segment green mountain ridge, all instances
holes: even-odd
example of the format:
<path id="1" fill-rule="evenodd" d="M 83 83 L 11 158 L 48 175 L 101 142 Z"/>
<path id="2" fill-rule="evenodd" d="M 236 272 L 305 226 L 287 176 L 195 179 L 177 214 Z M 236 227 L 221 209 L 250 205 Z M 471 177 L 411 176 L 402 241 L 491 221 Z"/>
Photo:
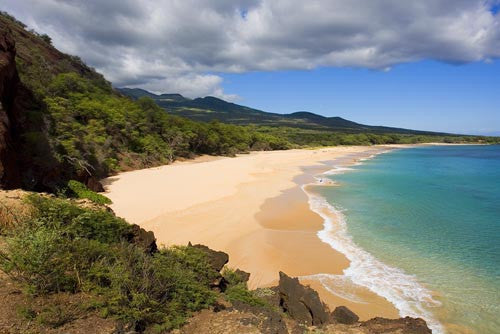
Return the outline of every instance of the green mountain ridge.
<path id="1" fill-rule="evenodd" d="M 315 130 L 329 130 L 346 132 L 351 133 L 368 132 L 377 133 L 389 133 L 423 135 L 450 135 L 446 133 L 416 130 L 391 127 L 366 125 L 347 120 L 341 117 L 328 117 L 305 111 L 300 111 L 287 114 L 281 114 L 263 111 L 229 102 L 212 96 L 192 99 L 186 98 L 179 94 L 164 94 L 158 95 L 143 89 L 137 88 L 117 88 L 119 92 L 134 99 L 142 97 L 147 97 L 151 98 L 161 107 L 172 114 L 200 121 L 209 121 L 216 120 L 227 123 L 243 125 L 285 126 L 304 129 Z"/>

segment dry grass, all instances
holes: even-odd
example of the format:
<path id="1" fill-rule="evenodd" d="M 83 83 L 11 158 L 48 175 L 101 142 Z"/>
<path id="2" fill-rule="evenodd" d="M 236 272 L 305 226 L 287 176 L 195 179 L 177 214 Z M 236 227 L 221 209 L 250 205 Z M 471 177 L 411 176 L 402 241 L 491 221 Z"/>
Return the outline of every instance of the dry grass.
<path id="1" fill-rule="evenodd" d="M 4 190 L 0 190 L 0 234 L 4 230 L 12 227 L 32 214 L 32 208 L 27 204 L 23 200 L 26 195 L 30 193 L 20 190 L 12 190 L 8 191 Z"/>

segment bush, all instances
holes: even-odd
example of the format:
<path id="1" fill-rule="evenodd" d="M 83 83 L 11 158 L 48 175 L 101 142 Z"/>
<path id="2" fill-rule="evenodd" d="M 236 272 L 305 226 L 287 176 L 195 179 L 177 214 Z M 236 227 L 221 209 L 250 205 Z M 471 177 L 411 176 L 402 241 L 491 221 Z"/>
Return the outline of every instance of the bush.
<path id="1" fill-rule="evenodd" d="M 79 182 L 71 179 L 68 183 L 68 188 L 72 197 L 83 199 L 88 199 L 95 203 L 100 204 L 111 204 L 112 202 L 110 199 L 89 189 L 83 184 Z"/>
<path id="2" fill-rule="evenodd" d="M 47 43 L 51 45 L 52 45 L 52 38 L 48 35 L 46 34 L 42 34 L 41 36 L 40 34 L 40 38 Z"/>
<path id="3" fill-rule="evenodd" d="M 210 306 L 215 299 L 215 294 L 210 288 L 210 284 L 216 276 L 203 251 L 192 247 L 172 247 L 150 255 L 124 239 L 131 226 L 110 212 L 77 207 L 68 200 L 33 195 L 28 197 L 28 201 L 34 208 L 34 214 L 7 235 L 7 247 L 0 255 L 0 269 L 25 286 L 30 293 L 38 295 L 61 292 L 88 292 L 93 298 L 90 302 L 103 316 L 111 316 L 133 324 L 139 329 L 153 324 L 160 330 L 169 330 L 180 326 L 191 313 Z M 46 326 L 57 327 L 72 319 L 70 313 L 55 318 L 56 309 L 48 309 L 40 319 Z"/>
<path id="4" fill-rule="evenodd" d="M 232 302 L 237 301 L 242 302 L 249 305 L 256 306 L 269 306 L 263 299 L 259 297 L 252 291 L 248 290 L 247 284 L 237 272 L 228 268 L 224 268 L 223 276 L 228 283 L 228 287 L 226 289 L 224 293 L 227 299 Z"/>
<path id="5" fill-rule="evenodd" d="M 104 297 L 105 302 L 102 307 L 104 314 L 115 316 L 122 320 L 140 326 L 148 324 L 159 324 L 164 329 L 171 329 L 180 326 L 191 313 L 207 307 L 212 304 L 215 299 L 214 292 L 210 290 L 208 281 L 205 275 L 199 275 L 198 271 L 203 269 L 204 274 L 210 270 L 206 261 L 202 261 L 194 268 L 186 264 L 204 254 L 199 253 L 192 257 L 191 251 L 186 248 L 174 248 L 163 250 L 151 257 L 135 247 L 129 246 L 120 248 L 114 257 L 107 257 L 94 266 L 90 273 L 91 290 Z"/>

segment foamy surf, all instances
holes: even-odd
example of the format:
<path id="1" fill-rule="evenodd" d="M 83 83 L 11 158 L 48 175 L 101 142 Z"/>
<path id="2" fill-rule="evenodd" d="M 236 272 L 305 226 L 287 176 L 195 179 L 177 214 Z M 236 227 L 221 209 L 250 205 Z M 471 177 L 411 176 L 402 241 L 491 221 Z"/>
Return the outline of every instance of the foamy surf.
<path id="1" fill-rule="evenodd" d="M 390 301 L 399 311 L 400 316 L 422 317 L 434 333 L 445 333 L 444 328 L 428 309 L 434 307 L 440 306 L 440 303 L 433 298 L 432 293 L 418 282 L 415 276 L 407 274 L 400 269 L 389 266 L 378 260 L 372 255 L 356 245 L 348 233 L 345 219 L 341 211 L 328 203 L 325 198 L 307 191 L 305 186 L 302 186 L 303 191 L 308 195 L 310 208 L 324 219 L 324 228 L 317 233 L 318 237 L 334 249 L 344 254 L 350 262 L 350 266 L 344 271 L 344 278 L 335 277 L 336 275 L 321 274 L 304 277 L 317 280 L 329 291 L 338 295 L 335 291 L 335 283 L 344 283 L 348 280 L 355 284 L 366 288 Z M 353 169 L 345 167 L 336 167 L 324 174 L 331 175 Z M 353 292 L 348 292 L 342 297 L 354 301 L 358 299 Z"/>
<path id="2" fill-rule="evenodd" d="M 354 169 L 353 168 L 337 166 L 335 167 L 334 167 L 330 170 L 322 174 L 325 175 L 332 175 L 342 173 L 346 171 L 350 171 Z"/>

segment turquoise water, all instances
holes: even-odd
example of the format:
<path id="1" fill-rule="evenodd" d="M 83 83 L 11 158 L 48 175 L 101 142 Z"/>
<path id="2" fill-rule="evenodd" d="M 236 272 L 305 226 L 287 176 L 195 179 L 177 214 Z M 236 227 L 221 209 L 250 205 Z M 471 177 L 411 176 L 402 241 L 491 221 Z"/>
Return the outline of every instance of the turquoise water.
<path id="1" fill-rule="evenodd" d="M 415 294 L 426 293 L 419 288 L 432 291 L 434 301 L 424 305 L 449 333 L 500 333 L 500 146 L 438 146 L 397 150 L 382 154 L 355 167 L 349 172 L 328 176 L 338 183 L 339 187 L 320 187 L 321 195 L 335 208 L 342 210 L 347 230 L 354 243 L 388 266 L 401 269 L 405 274 L 412 275 L 421 286 L 407 285 L 405 289 L 414 289 Z M 404 284 L 400 278 L 387 277 L 394 280 L 393 285 Z M 358 273 L 358 278 L 369 273 Z"/>

